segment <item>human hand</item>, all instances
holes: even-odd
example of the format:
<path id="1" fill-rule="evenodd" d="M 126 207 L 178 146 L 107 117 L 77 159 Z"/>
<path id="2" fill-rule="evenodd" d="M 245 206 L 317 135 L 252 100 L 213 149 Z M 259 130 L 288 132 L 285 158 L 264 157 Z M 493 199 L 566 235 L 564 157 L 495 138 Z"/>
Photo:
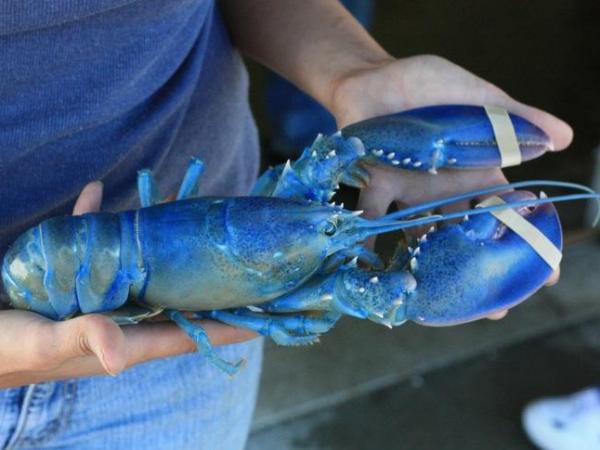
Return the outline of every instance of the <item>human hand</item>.
<path id="1" fill-rule="evenodd" d="M 572 129 L 563 121 L 545 112 L 518 102 L 497 87 L 439 56 L 422 55 L 397 60 L 389 59 L 347 74 L 336 82 L 330 105 L 340 127 L 369 118 L 419 107 L 440 104 L 459 104 L 496 105 L 521 116 L 543 129 L 550 137 L 555 150 L 562 150 L 570 144 L 573 134 Z M 508 182 L 500 169 L 468 170 L 440 170 L 438 175 L 381 166 L 368 166 L 371 177 L 370 185 L 361 191 L 358 208 L 364 210 L 365 217 L 377 217 L 386 213 L 392 201 L 403 205 L 411 205 L 450 195 Z M 468 208 L 468 202 L 454 204 L 444 211 Z M 554 284 L 558 279 L 560 272 L 556 271 L 546 284 Z M 489 317 L 498 318 L 505 316 L 505 311 Z"/>
<path id="2" fill-rule="evenodd" d="M 0 333 L 0 389 L 52 380 L 104 374 L 116 375 L 126 368 L 146 361 L 196 351 L 195 343 L 177 326 L 170 322 L 152 322 L 120 327 L 112 320 L 100 314 L 90 314 L 63 321 L 53 321 L 34 313 L 18 310 L 2 310 L 0 314 L 2 329 Z M 256 337 L 255 333 L 212 321 L 201 321 L 202 325 L 215 346 L 241 342 Z M 102 196 L 102 183 L 96 182 L 87 185 L 82 191 L 72 213 L 76 215 L 99 210 Z"/>

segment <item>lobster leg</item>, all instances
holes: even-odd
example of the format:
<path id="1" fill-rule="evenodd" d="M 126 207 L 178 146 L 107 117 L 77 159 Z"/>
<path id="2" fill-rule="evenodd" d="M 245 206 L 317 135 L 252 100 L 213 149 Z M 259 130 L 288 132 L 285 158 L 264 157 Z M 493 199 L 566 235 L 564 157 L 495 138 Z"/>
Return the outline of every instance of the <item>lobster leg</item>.
<path id="1" fill-rule="evenodd" d="M 406 271 L 367 271 L 357 267 L 345 266 L 333 274 L 317 276 L 296 290 L 269 302 L 258 306 L 265 311 L 281 313 L 310 310 L 325 310 L 335 314 L 343 314 L 363 319 L 368 319 L 389 326 L 398 325 L 406 321 L 404 311 L 407 298 L 416 290 L 416 283 L 414 277 Z"/>
<path id="2" fill-rule="evenodd" d="M 293 346 L 311 344 L 317 342 L 320 334 L 329 331 L 335 324 L 341 315 L 337 313 L 328 312 L 317 316 L 308 316 L 303 314 L 287 316 L 277 316 L 253 312 L 248 309 L 243 308 L 229 311 L 212 311 L 206 315 L 213 319 L 234 326 L 246 328 L 273 339 L 278 345 Z"/>
<path id="3" fill-rule="evenodd" d="M 236 363 L 230 363 L 222 359 L 216 354 L 208 336 L 201 326 L 188 320 L 181 312 L 174 310 L 165 310 L 164 314 L 173 321 L 196 343 L 199 353 L 208 359 L 208 361 L 221 370 L 231 376 L 235 375 L 245 363 L 245 360 L 241 360 Z"/>
<path id="4" fill-rule="evenodd" d="M 338 275 L 338 271 L 327 275 L 318 275 L 314 277 L 307 283 L 295 290 L 268 302 L 257 305 L 262 311 L 273 313 L 290 313 L 307 311 L 326 310 L 333 310 L 331 305 L 333 297 L 332 294 L 335 288 L 335 281 Z M 357 312 L 349 315 L 357 316 L 359 313 Z"/>
<path id="5" fill-rule="evenodd" d="M 146 320 L 161 313 L 163 309 L 153 309 L 129 303 L 127 303 L 121 307 L 114 310 L 103 312 L 102 314 L 116 322 L 119 325 L 129 325 L 136 324 L 144 320 Z"/>
<path id="6" fill-rule="evenodd" d="M 196 197 L 199 195 L 199 184 L 200 178 L 204 170 L 204 164 L 199 158 L 192 158 L 178 192 L 176 199 L 178 200 Z"/>
<path id="7" fill-rule="evenodd" d="M 177 194 L 176 200 L 187 199 L 199 196 L 199 181 L 204 169 L 204 164 L 199 158 L 192 158 L 183 179 Z M 155 205 L 161 202 L 162 200 L 158 187 L 151 171 L 147 169 L 138 171 L 138 189 L 140 201 L 142 207 L 147 207 Z"/>
<path id="8" fill-rule="evenodd" d="M 161 199 L 160 197 L 160 193 L 152 173 L 149 169 L 139 170 L 137 179 L 140 202 L 142 207 L 148 207 L 159 203 Z"/>

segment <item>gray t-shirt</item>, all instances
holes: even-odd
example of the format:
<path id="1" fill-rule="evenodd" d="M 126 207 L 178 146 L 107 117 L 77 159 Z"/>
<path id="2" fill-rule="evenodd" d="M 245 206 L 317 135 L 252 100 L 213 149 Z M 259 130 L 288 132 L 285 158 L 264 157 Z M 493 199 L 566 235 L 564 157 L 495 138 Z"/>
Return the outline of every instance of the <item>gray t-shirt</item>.
<path id="1" fill-rule="evenodd" d="M 257 133 L 248 103 L 248 77 L 241 58 L 233 47 L 215 2 L 207 0 L 40 0 L 34 1 L 8 0 L 0 3 L 0 166 L 0 256 L 15 237 L 26 228 L 51 215 L 68 214 L 78 193 L 86 183 L 100 178 L 105 184 L 104 210 L 113 210 L 137 207 L 136 174 L 140 168 L 152 168 L 164 194 L 175 193 L 191 156 L 199 156 L 207 165 L 202 181 L 202 193 L 214 195 L 242 195 L 248 193 L 257 174 L 259 157 Z"/>

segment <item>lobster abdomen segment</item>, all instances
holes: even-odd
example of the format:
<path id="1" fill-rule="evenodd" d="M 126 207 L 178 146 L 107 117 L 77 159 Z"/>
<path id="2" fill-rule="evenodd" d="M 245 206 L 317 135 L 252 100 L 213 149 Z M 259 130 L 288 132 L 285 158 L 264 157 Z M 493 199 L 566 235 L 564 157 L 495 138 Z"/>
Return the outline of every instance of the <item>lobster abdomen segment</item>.
<path id="1" fill-rule="evenodd" d="M 114 310 L 126 302 L 129 291 L 130 277 L 121 270 L 121 226 L 119 216 L 99 213 L 80 216 L 68 216 L 49 219 L 30 229 L 15 241 L 5 256 L 2 271 L 4 284 L 14 307 L 32 310 L 54 319 L 64 319 L 80 312 L 85 313 Z"/>

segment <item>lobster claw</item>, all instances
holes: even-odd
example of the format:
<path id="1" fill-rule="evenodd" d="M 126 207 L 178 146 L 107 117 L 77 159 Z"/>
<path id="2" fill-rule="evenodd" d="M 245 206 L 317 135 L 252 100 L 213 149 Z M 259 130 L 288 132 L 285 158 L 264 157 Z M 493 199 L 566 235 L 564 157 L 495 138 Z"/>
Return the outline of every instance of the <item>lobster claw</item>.
<path id="1" fill-rule="evenodd" d="M 500 108 L 463 105 L 440 105 L 420 108 L 390 115 L 373 118 L 350 125 L 341 130 L 344 138 L 357 137 L 364 143 L 367 154 L 363 161 L 388 165 L 413 170 L 434 172 L 439 168 L 448 167 L 471 168 L 486 168 L 513 165 L 539 157 L 552 148 L 550 138 L 539 128 L 522 117 L 512 114 L 507 114 Z M 509 138 L 503 138 L 513 154 L 507 160 L 505 152 L 501 152 L 497 142 L 498 126 L 503 136 L 508 134 Z"/>
<path id="2" fill-rule="evenodd" d="M 516 233 L 504 225 L 489 212 L 473 216 L 460 223 L 448 225 L 427 235 L 421 242 L 411 264 L 413 275 L 416 279 L 418 288 L 406 302 L 406 318 L 423 325 L 438 326 L 452 325 L 472 321 L 511 307 L 521 302 L 541 288 L 554 270 L 532 246 Z M 551 202 L 533 207 L 522 207 L 516 211 L 542 233 L 558 250 L 562 250 L 562 230 L 557 213 Z M 500 196 L 505 202 L 526 200 L 536 196 L 526 191 L 517 191 Z"/>

